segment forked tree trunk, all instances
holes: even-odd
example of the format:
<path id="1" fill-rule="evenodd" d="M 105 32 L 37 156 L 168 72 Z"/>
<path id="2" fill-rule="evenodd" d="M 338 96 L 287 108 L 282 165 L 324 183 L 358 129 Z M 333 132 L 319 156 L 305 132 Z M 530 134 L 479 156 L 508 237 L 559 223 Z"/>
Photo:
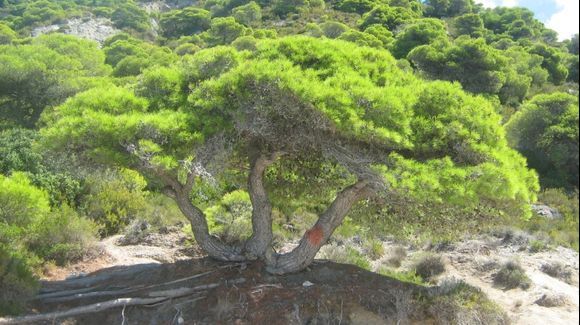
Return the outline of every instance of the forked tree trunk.
<path id="1" fill-rule="evenodd" d="M 264 186 L 264 173 L 268 166 L 275 162 L 278 154 L 273 154 L 268 158 L 260 154 L 252 158 L 250 162 L 250 170 L 248 182 L 248 189 L 250 198 L 252 205 L 252 225 L 253 233 L 246 243 L 244 252 L 249 259 L 256 259 L 261 258 L 268 260 L 271 256 L 273 252 L 271 247 L 273 238 L 272 225 L 272 207 Z"/>
<path id="2" fill-rule="evenodd" d="M 372 192 L 366 181 L 360 181 L 355 184 L 348 187 L 339 193 L 335 199 L 325 212 L 321 215 L 314 226 L 305 233 L 299 244 L 295 249 L 288 253 L 276 256 L 267 262 L 267 271 L 274 274 L 283 274 L 295 272 L 302 270 L 308 266 L 314 259 L 318 251 L 328 240 L 337 227 L 341 224 L 347 214 L 355 203 L 364 198 L 369 196 Z"/>

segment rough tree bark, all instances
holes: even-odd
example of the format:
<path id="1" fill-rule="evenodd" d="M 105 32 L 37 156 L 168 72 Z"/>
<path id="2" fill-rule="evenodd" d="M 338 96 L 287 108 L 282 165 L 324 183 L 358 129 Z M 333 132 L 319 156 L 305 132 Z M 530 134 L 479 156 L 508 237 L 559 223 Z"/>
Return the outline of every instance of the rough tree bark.
<path id="1" fill-rule="evenodd" d="M 268 166 L 275 162 L 277 158 L 282 153 L 275 153 L 267 157 L 262 154 L 254 154 L 250 159 L 250 171 L 248 179 L 248 189 L 250 198 L 252 205 L 252 225 L 253 233 L 246 243 L 245 248 L 245 254 L 250 259 L 262 258 L 268 261 L 273 254 L 272 245 L 273 236 L 272 225 L 272 207 L 264 186 L 264 174 Z"/>
<path id="2" fill-rule="evenodd" d="M 312 262 L 320 248 L 325 244 L 335 230 L 342 222 L 353 205 L 360 200 L 369 197 L 373 191 L 367 180 L 360 180 L 356 183 L 346 188 L 337 195 L 335 199 L 325 212 L 321 214 L 315 225 L 305 233 L 298 246 L 290 252 L 285 254 L 274 256 L 274 258 L 267 262 L 267 271 L 274 274 L 285 274 L 299 271 L 304 269 Z"/>

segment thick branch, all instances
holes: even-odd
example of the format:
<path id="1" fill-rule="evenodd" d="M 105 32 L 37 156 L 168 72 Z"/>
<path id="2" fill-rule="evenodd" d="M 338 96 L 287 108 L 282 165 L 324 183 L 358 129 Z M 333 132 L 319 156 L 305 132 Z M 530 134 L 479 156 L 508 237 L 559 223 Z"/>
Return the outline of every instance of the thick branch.
<path id="1" fill-rule="evenodd" d="M 204 214 L 201 210 L 191 203 L 189 195 L 193 185 L 193 176 L 189 173 L 186 185 L 182 185 L 178 180 L 163 169 L 152 165 L 148 161 L 141 159 L 139 165 L 137 166 L 140 170 L 153 173 L 157 178 L 161 180 L 166 187 L 164 193 L 174 199 L 183 214 L 189 219 L 195 239 L 202 249 L 210 256 L 219 260 L 226 261 L 243 261 L 247 259 L 241 253 L 241 247 L 233 247 L 223 243 L 217 238 L 210 234 L 206 218 Z"/>
<path id="2" fill-rule="evenodd" d="M 259 153 L 252 158 L 250 164 L 250 171 L 248 179 L 248 189 L 253 208 L 252 215 L 252 224 L 253 232 L 246 244 L 246 253 L 250 259 L 262 257 L 268 259 L 271 254 L 271 245 L 273 237 L 272 226 L 272 207 L 264 186 L 264 175 L 266 168 L 275 162 L 280 153 L 274 153 L 269 158 Z"/>
<path id="3" fill-rule="evenodd" d="M 277 256 L 268 263 L 267 269 L 270 273 L 277 274 L 283 274 L 300 271 L 309 265 L 315 257 L 321 246 L 325 244 L 335 230 L 343 221 L 345 217 L 355 203 L 362 199 L 367 198 L 374 193 L 373 187 L 365 180 L 361 180 L 340 192 L 325 212 L 321 214 L 315 225 L 305 233 L 299 244 L 295 249 L 288 253 Z"/>

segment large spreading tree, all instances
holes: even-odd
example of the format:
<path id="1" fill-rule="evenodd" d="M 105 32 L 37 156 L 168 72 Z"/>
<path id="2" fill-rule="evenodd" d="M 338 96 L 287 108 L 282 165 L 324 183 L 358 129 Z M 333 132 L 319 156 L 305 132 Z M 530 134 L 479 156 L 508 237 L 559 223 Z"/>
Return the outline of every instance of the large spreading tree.
<path id="1" fill-rule="evenodd" d="M 508 147 L 499 116 L 486 99 L 465 93 L 458 84 L 440 81 L 427 82 L 399 69 L 394 58 L 387 52 L 336 40 L 298 37 L 259 41 L 254 50 L 240 52 L 230 47 L 215 47 L 186 57 L 176 66 L 148 71 L 133 85 L 125 87 L 106 85 L 79 94 L 44 116 L 43 144 L 51 149 L 78 153 L 91 161 L 133 168 L 163 188 L 190 221 L 195 239 L 208 255 L 224 261 L 263 260 L 269 272 L 277 274 L 299 271 L 306 267 L 355 205 L 366 206 L 387 202 L 392 193 L 420 193 L 429 197 L 474 207 L 484 201 L 515 202 L 523 209 L 533 198 L 538 185 L 536 175 L 525 167 L 525 159 Z M 227 244 L 211 234 L 205 216 L 194 197 L 218 182 L 222 174 L 232 173 L 245 176 L 252 207 L 252 235 L 243 243 Z M 273 250 L 272 209 L 275 195 L 287 195 L 281 200 L 291 200 L 296 181 L 313 170 L 319 171 L 316 183 L 301 182 L 306 187 L 308 200 L 327 203 L 315 224 L 305 232 L 298 246 L 291 252 L 279 254 Z"/>

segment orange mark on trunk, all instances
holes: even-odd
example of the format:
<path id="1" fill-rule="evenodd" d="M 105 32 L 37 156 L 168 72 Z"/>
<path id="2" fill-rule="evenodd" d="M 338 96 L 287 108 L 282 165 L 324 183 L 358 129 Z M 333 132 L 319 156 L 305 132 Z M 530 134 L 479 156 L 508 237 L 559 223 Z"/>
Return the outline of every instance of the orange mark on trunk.
<path id="1" fill-rule="evenodd" d="M 307 231 L 305 235 L 309 243 L 314 246 L 318 246 L 321 245 L 324 235 L 322 227 L 319 225 L 315 225 L 314 227 Z"/>

